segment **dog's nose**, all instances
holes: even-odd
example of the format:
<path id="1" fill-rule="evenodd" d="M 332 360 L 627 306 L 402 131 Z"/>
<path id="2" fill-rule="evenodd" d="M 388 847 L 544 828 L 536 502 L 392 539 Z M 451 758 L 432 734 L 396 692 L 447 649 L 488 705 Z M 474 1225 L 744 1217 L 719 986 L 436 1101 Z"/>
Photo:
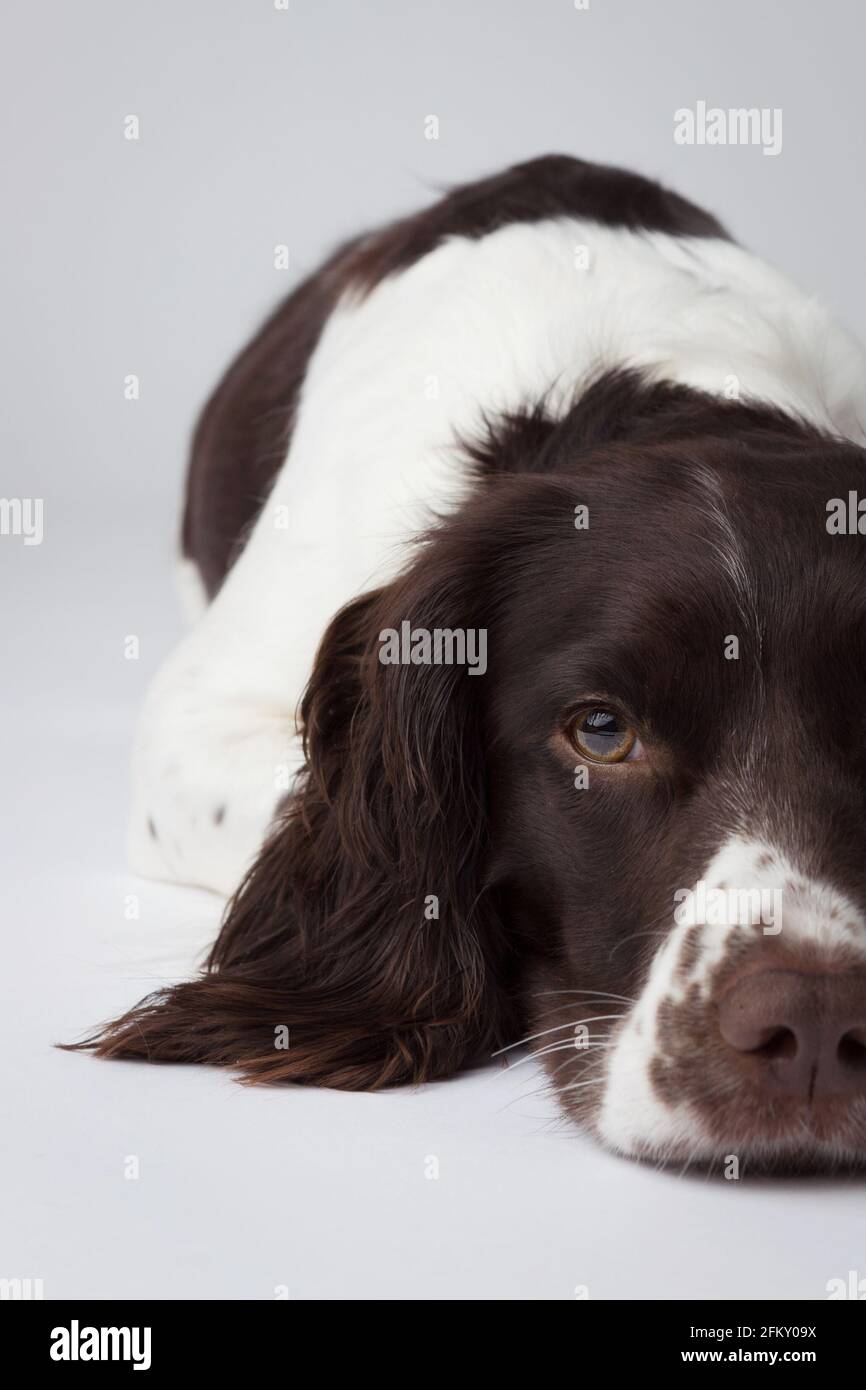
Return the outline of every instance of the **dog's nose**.
<path id="1" fill-rule="evenodd" d="M 808 1100 L 838 1095 L 866 1094 L 866 975 L 853 972 L 819 974 L 783 969 L 764 969 L 741 977 L 726 993 L 719 1004 L 719 1027 L 724 1040 L 741 1054 L 748 1054 L 760 1062 L 760 1086 L 766 1093 L 796 1095 Z"/>

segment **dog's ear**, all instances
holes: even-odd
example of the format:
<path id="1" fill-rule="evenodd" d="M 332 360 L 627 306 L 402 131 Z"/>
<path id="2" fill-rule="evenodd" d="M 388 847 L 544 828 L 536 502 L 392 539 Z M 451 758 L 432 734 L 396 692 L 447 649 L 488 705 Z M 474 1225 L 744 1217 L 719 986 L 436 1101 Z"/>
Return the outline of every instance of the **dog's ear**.
<path id="1" fill-rule="evenodd" d="M 507 1008 L 502 981 L 505 948 L 493 890 L 484 889 L 487 819 L 481 695 L 485 682 L 466 664 L 430 664 L 399 661 L 383 664 L 383 645 L 409 621 L 412 630 L 486 631 L 484 577 L 460 537 L 425 546 L 412 568 L 392 585 L 355 601 L 337 615 L 323 639 L 302 707 L 307 761 L 299 785 L 233 901 L 202 977 L 157 993 L 83 1045 L 104 1056 L 145 1058 L 157 1062 L 201 1062 L 234 1067 L 249 1081 L 306 1083 L 360 1089 L 443 1077 L 502 1041 Z"/>

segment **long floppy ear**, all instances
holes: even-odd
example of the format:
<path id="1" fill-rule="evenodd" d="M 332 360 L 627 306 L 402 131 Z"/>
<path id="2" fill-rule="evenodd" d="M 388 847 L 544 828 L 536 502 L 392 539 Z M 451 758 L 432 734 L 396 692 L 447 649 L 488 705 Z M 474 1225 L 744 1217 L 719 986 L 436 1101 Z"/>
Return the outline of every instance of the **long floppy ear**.
<path id="1" fill-rule="evenodd" d="M 450 536 L 444 527 L 445 543 L 429 541 L 411 569 L 391 586 L 354 601 L 336 616 L 323 639 L 302 707 L 307 759 L 301 782 L 231 904 L 202 977 L 152 995 L 83 1045 L 106 1057 L 135 1057 L 157 1062 L 200 1062 L 236 1068 L 251 1082 L 300 1082 L 360 1090 L 446 1076 L 503 1041 L 507 1008 L 502 978 L 506 953 L 493 893 L 484 883 L 487 824 L 481 697 L 485 680 L 466 664 L 382 664 L 382 634 L 409 622 L 413 631 L 482 629 L 486 586 L 471 568 L 464 537 Z"/>

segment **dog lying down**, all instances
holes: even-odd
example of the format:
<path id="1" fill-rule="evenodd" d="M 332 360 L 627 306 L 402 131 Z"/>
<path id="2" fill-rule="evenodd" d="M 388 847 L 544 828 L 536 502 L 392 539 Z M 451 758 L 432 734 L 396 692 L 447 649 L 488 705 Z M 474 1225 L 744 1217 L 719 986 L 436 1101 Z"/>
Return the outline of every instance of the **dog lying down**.
<path id="1" fill-rule="evenodd" d="M 639 1158 L 808 1169 L 862 1163 L 866 1141 L 866 355 L 816 301 L 734 242 L 714 217 L 643 177 L 565 157 L 546 157 L 456 190 L 428 209 L 344 245 L 281 305 L 230 368 L 203 412 L 192 447 L 183 526 L 184 577 L 207 603 L 149 691 L 135 747 L 131 861 L 141 874 L 234 894 L 203 975 L 151 996 L 82 1044 L 101 1056 L 230 1066 L 246 1081 L 366 1089 L 446 1077 L 523 1038 L 541 1056 L 564 1111 L 614 1150 Z"/>

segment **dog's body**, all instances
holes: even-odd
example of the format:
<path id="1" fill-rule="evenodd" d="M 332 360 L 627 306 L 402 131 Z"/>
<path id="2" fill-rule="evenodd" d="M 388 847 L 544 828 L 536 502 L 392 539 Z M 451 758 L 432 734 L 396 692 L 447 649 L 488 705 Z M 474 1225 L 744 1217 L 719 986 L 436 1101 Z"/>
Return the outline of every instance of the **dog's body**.
<path id="1" fill-rule="evenodd" d="M 251 1078 L 367 1087 L 446 1074 L 526 1031 L 557 1044 L 555 1082 L 568 1109 L 624 1153 L 707 1157 L 733 1149 L 785 1163 L 859 1159 L 866 1150 L 866 839 L 863 832 L 866 539 L 828 533 L 826 503 L 865 484 L 866 354 L 816 303 L 729 239 L 713 218 L 644 178 L 552 157 L 457 191 L 431 209 L 341 249 L 282 306 L 228 373 L 203 414 L 192 454 L 184 526 L 185 568 L 211 603 L 150 691 L 136 749 L 131 859 L 142 873 L 231 892 L 255 865 L 231 909 L 206 976 L 147 1003 L 101 1037 L 103 1053 L 237 1065 Z M 484 631 L 491 666 L 482 681 L 428 654 L 383 665 L 382 641 L 407 623 L 413 632 Z M 674 917 L 674 896 L 699 883 L 707 890 L 787 891 L 790 910 L 779 938 L 729 908 L 708 925 L 695 908 Z M 765 1019 L 774 1053 L 754 1018 L 770 975 L 784 996 Z M 810 711 L 823 698 L 832 719 L 821 766 Z M 576 773 L 619 734 L 630 750 Z M 279 1024 L 296 1039 L 285 1053 L 272 1047 Z M 816 1013 L 832 1022 L 813 1038 L 803 1020 Z M 439 516 L 423 547 L 409 545 Z"/>

